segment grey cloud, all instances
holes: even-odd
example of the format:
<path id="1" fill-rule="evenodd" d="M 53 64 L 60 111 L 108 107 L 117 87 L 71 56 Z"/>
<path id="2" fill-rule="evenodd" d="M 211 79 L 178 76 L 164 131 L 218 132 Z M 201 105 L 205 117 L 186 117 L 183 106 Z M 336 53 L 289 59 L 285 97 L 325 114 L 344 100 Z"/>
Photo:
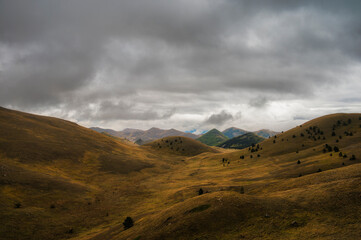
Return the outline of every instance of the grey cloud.
<path id="1" fill-rule="evenodd" d="M 232 120 L 233 119 L 233 115 L 229 113 L 224 110 L 217 114 L 212 114 L 205 122 L 205 124 L 218 125 L 222 125 L 228 121 Z"/>
<path id="2" fill-rule="evenodd" d="M 0 53 L 0 96 L 0 105 L 11 106 L 24 110 L 61 108 L 61 112 L 73 112 L 76 119 L 104 120 L 113 119 L 131 120 L 136 119 L 143 121 L 169 118 L 174 114 L 173 106 L 177 106 L 177 114 L 193 114 L 197 112 L 203 116 L 209 116 L 214 106 L 221 110 L 230 103 L 226 97 L 231 91 L 248 98 L 238 99 L 242 103 L 258 108 L 264 106 L 268 99 L 295 99 L 316 98 L 315 93 L 320 89 L 338 85 L 347 81 L 346 77 L 353 74 L 352 67 L 361 65 L 361 37 L 361 5 L 359 1 L 323 1 L 269 0 L 257 1 L 249 0 L 237 1 L 233 0 L 183 1 L 153 0 L 126 1 L 108 0 L 101 1 L 91 0 L 25 0 L 0 1 Z M 216 114 L 209 121 L 222 123 L 222 118 L 217 119 Z M 143 97 L 150 92 L 157 93 L 147 97 L 147 102 Z M 90 106 L 98 106 L 96 114 Z M 268 96 L 259 100 L 253 96 Z"/>
<path id="3" fill-rule="evenodd" d="M 260 97 L 262 96 L 255 98 L 254 98 L 249 101 L 249 105 L 253 107 L 260 108 L 264 107 L 267 104 L 268 100 L 264 97 Z"/>
<path id="4" fill-rule="evenodd" d="M 111 121 L 112 120 L 148 120 L 167 119 L 171 117 L 175 113 L 175 109 L 171 109 L 162 113 L 153 109 L 141 108 L 128 103 L 119 102 L 104 101 L 100 103 L 96 109 L 84 108 L 80 116 L 80 119 L 84 119 L 105 120 Z"/>

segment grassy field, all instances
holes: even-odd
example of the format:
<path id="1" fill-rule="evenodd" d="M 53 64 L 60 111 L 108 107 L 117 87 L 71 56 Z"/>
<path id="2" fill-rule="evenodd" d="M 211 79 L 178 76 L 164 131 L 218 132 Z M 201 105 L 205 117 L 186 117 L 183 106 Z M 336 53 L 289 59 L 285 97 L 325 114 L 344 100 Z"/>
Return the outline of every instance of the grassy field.
<path id="1" fill-rule="evenodd" d="M 358 239 L 361 234 L 361 114 L 337 114 L 325 116 L 303 124 L 260 143 L 258 147 L 239 150 L 230 150 L 206 146 L 194 140 L 182 137 L 165 138 L 143 146 L 136 146 L 60 119 L 33 115 L 0 108 L 0 239 L 66 239 L 98 240 L 119 239 L 296 239 Z M 134 226 L 124 231 L 122 223 L 128 215 L 134 220 Z M 204 193 L 199 195 L 200 187 Z"/>

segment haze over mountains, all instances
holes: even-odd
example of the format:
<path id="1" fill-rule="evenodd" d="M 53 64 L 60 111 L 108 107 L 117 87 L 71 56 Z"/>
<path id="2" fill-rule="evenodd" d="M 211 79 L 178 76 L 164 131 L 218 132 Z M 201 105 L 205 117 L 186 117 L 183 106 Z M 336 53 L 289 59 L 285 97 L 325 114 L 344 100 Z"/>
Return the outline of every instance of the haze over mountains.
<path id="1" fill-rule="evenodd" d="M 101 132 L 105 132 L 117 137 L 124 138 L 134 142 L 140 139 L 144 142 L 147 142 L 165 137 L 172 136 L 183 136 L 195 139 L 195 138 L 199 137 L 196 135 L 191 133 L 187 133 L 183 132 L 173 129 L 165 130 L 153 127 L 148 130 L 131 129 L 127 128 L 122 131 L 117 131 L 110 129 L 104 129 L 96 127 L 91 127 L 90 129 L 94 130 L 101 133 Z"/>
<path id="2" fill-rule="evenodd" d="M 89 128 L 101 133 L 103 132 L 119 138 L 124 138 L 130 141 L 135 142 L 141 145 L 149 142 L 155 140 L 165 137 L 172 136 L 183 136 L 195 139 L 200 139 L 200 141 L 204 143 L 203 139 L 208 138 L 212 135 L 211 139 L 212 137 L 218 138 L 216 135 L 220 135 L 219 138 L 218 140 L 210 140 L 210 147 L 221 143 L 228 139 L 239 136 L 250 132 L 248 131 L 233 127 L 225 129 L 223 132 L 219 132 L 217 129 L 213 129 L 201 135 L 197 135 L 180 131 L 173 129 L 165 130 L 154 127 L 148 130 L 144 130 L 134 129 L 127 128 L 122 131 L 118 131 L 111 129 L 107 129 L 96 127 Z M 279 133 L 267 129 L 263 129 L 254 132 L 255 134 L 264 138 L 271 137 Z M 207 137 L 201 138 L 204 134 Z M 212 134 L 215 130 L 216 134 Z"/>

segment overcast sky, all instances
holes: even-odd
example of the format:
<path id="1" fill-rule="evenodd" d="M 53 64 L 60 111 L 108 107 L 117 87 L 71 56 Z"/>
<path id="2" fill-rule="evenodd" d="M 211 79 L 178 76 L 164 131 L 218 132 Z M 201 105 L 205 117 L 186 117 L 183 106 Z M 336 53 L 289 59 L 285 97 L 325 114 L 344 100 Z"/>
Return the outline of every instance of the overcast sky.
<path id="1" fill-rule="evenodd" d="M 276 130 L 286 130 L 315 117 L 336 112 L 361 112 L 361 1 L 344 1 L 243 0 L 128 0 L 0 0 L 0 105 L 18 110 L 64 118 L 88 127 L 96 126 L 121 130 L 127 127 L 145 129 L 153 127 L 203 131 L 215 127 L 221 130 L 233 126 L 250 130 L 265 128 Z"/>

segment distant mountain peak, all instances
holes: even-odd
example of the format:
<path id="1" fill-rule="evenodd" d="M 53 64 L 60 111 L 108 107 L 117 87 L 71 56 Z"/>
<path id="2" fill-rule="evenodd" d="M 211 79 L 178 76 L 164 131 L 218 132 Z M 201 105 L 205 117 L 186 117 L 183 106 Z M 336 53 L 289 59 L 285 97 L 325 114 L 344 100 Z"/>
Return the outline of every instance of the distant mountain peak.
<path id="1" fill-rule="evenodd" d="M 201 136 L 202 137 L 197 138 L 197 140 L 207 145 L 211 146 L 215 146 L 227 140 L 229 138 L 226 136 L 216 128 L 214 128 L 212 129 Z"/>

